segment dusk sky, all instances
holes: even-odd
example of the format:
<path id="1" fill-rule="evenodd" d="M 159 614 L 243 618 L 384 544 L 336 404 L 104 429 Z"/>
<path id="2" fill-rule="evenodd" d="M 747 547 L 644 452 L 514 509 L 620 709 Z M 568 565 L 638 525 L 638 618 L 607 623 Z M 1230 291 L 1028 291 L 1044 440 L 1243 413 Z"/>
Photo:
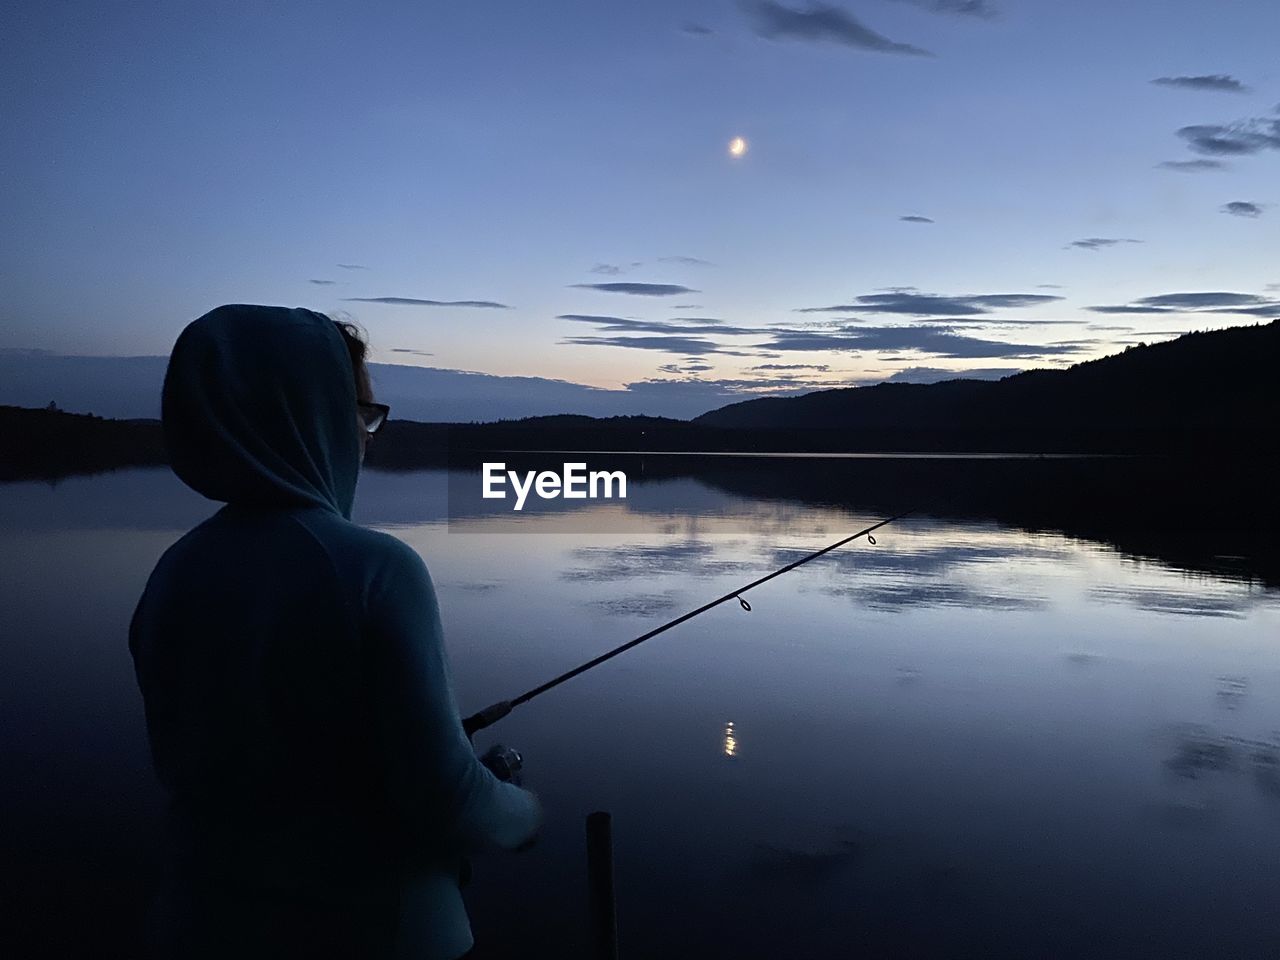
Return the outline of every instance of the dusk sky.
<path id="1" fill-rule="evenodd" d="M 279 303 L 347 314 L 368 328 L 376 360 L 496 374 L 557 378 L 607 388 L 654 380 L 724 381 L 725 390 L 832 385 L 1066 364 L 1183 332 L 1280 317 L 1280 5 L 1273 0 L 861 0 L 833 5 L 771 2 L 315 3 L 9 3 L 5 9 L 0 197 L 0 347 L 95 355 L 165 355 L 185 322 L 223 302 Z"/>

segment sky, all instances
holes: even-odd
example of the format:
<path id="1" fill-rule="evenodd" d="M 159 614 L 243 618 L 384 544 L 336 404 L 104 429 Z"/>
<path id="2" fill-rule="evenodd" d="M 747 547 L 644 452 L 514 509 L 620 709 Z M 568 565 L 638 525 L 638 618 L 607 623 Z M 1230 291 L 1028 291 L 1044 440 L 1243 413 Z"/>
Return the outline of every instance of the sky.
<path id="1" fill-rule="evenodd" d="M 548 378 L 647 397 L 693 389 L 726 396 L 1061 366 L 1183 333 L 1280 317 L 1280 5 L 1271 0 L 867 0 L 817 5 L 794 0 L 498 3 L 274 2 L 95 2 L 5 4 L 0 153 L 0 349 L 106 356 L 165 355 L 184 324 L 221 302 L 296 304 L 355 319 L 367 329 L 377 361 L 499 376 Z"/>

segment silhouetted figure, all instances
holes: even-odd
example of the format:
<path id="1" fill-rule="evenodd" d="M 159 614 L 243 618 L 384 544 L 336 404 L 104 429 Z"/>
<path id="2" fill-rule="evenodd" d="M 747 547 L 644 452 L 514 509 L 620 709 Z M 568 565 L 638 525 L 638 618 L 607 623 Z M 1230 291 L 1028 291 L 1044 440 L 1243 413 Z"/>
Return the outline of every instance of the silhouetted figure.
<path id="1" fill-rule="evenodd" d="M 541 811 L 532 793 L 498 780 L 477 758 L 462 728 L 448 673 L 435 592 L 423 561 L 404 542 L 350 523 L 349 517 L 367 436 L 387 411 L 373 406 L 362 342 L 353 330 L 311 310 L 223 305 L 188 325 L 174 346 L 163 388 L 163 426 L 173 469 L 187 485 L 226 506 L 167 550 L 152 574 L 132 620 L 129 640 L 144 701 L 155 767 L 171 799 L 171 856 L 152 930 L 157 955 L 178 958 L 458 957 L 473 940 L 458 885 L 460 864 L 472 851 L 523 846 L 537 831 Z"/>

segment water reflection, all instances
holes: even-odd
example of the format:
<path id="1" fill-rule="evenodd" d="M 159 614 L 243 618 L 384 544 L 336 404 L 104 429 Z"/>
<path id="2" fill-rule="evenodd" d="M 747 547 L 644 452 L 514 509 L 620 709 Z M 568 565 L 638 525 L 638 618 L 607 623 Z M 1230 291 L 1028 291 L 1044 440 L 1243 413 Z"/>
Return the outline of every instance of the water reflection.
<path id="1" fill-rule="evenodd" d="M 660 594 L 631 594 L 623 596 L 603 598 L 592 602 L 595 607 L 611 615 L 646 618 L 672 612 L 677 607 L 677 597 L 672 593 Z"/>
<path id="2" fill-rule="evenodd" d="M 738 736 L 733 721 L 727 721 L 725 725 L 723 736 L 723 755 L 728 758 L 734 758 L 738 756 Z"/>
<path id="3" fill-rule="evenodd" d="M 1200 582 L 1191 587 L 1184 586 L 1180 589 L 1130 585 L 1101 585 L 1091 588 L 1090 597 L 1099 603 L 1122 603 L 1152 613 L 1182 616 L 1241 619 L 1255 606 L 1276 603 L 1274 592 L 1251 587 L 1247 584 L 1215 583 Z"/>
<path id="4" fill-rule="evenodd" d="M 1228 710 L 1235 711 L 1241 707 L 1248 693 L 1249 682 L 1247 677 L 1237 676 L 1222 676 L 1217 679 L 1219 685 L 1216 694 L 1219 705 Z"/>
<path id="5" fill-rule="evenodd" d="M 731 572 L 747 571 L 753 568 L 746 560 L 726 559 L 725 552 L 739 545 L 721 540 L 717 542 L 687 540 L 660 544 L 628 543 L 607 547 L 583 547 L 572 550 L 570 556 L 575 564 L 560 574 L 565 580 L 583 580 L 606 582 L 675 574 L 685 577 L 708 578 Z"/>
<path id="6" fill-rule="evenodd" d="M 864 851 L 861 842 L 854 840 L 840 840 L 832 848 L 815 850 L 781 848 L 766 844 L 759 844 L 755 848 L 749 868 L 760 878 L 772 883 L 827 884 L 838 878 L 838 874 L 861 859 Z"/>
<path id="7" fill-rule="evenodd" d="M 831 571 L 823 591 L 832 596 L 843 597 L 869 609 L 888 612 L 916 606 L 981 608 L 1008 611 L 1042 609 L 1049 601 L 1036 590 L 1035 573 L 1044 564 L 1060 563 L 1070 555 L 1064 547 L 1013 539 L 990 527 L 972 527 L 967 533 L 975 542 L 957 543 L 933 523 L 908 521 L 901 529 L 882 532 L 879 546 L 854 545 L 847 551 L 830 554 L 819 562 Z M 774 551 L 774 561 L 780 564 L 799 558 L 801 550 L 781 549 Z"/>
<path id="8" fill-rule="evenodd" d="M 577 931 L 564 892 L 581 888 L 581 812 L 613 811 L 626 952 L 755 957 L 880 956 L 1257 956 L 1274 941 L 1274 922 L 1254 905 L 1280 898 L 1280 654 L 1277 591 L 1150 561 L 1139 563 L 1100 543 L 974 521 L 916 517 L 752 591 L 752 614 L 729 602 L 523 707 L 493 733 L 519 746 L 549 815 L 545 839 L 523 859 L 479 862 L 470 898 L 481 938 L 526 954 L 572 955 Z M 91 904 L 122 917 L 140 895 L 157 805 L 124 637 L 130 610 L 148 570 L 168 544 L 214 509 L 161 471 L 140 471 L 46 487 L 0 486 L 0 705 L 5 791 L 6 861 L 41 882 L 24 886 L 22 909 L 40 917 L 56 892 L 66 931 L 122 944 L 128 921 L 92 914 Z M 564 512 L 523 518 L 506 533 L 471 536 L 447 521 L 440 475 L 368 475 L 362 480 L 357 517 L 405 540 L 427 559 L 437 586 L 461 704 L 473 709 L 519 692 L 866 524 L 865 511 L 728 494 L 687 479 L 656 492 L 610 532 L 576 534 Z"/>

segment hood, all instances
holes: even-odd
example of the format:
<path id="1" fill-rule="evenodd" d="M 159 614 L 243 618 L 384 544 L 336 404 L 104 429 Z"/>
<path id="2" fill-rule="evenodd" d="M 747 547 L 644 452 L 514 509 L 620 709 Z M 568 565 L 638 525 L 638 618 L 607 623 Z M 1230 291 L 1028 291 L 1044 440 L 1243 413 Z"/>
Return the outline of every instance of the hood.
<path id="1" fill-rule="evenodd" d="M 210 499 L 239 504 L 327 507 L 349 518 L 360 464 L 355 385 L 349 354 L 339 331 L 329 318 L 308 309 L 249 305 L 221 305 L 188 325 L 176 341 L 167 367 L 162 396 L 162 430 L 173 470 L 188 486 Z"/>

